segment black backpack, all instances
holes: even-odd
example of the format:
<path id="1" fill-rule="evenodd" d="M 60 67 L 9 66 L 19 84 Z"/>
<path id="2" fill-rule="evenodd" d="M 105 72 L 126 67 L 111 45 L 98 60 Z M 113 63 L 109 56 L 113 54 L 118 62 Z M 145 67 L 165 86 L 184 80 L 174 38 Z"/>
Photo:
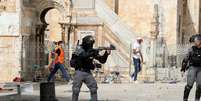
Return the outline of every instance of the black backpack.
<path id="1" fill-rule="evenodd" d="M 76 48 L 76 49 L 72 54 L 72 56 L 70 62 L 70 66 L 74 68 L 82 67 L 82 61 L 79 55 L 79 52 L 84 50 L 80 49 L 82 48 Z M 78 45 L 78 47 L 79 47 L 79 46 Z"/>
<path id="2" fill-rule="evenodd" d="M 77 63 L 76 64 L 76 60 L 77 56 L 73 53 L 71 58 L 70 61 L 70 66 L 74 68 L 75 68 Z"/>

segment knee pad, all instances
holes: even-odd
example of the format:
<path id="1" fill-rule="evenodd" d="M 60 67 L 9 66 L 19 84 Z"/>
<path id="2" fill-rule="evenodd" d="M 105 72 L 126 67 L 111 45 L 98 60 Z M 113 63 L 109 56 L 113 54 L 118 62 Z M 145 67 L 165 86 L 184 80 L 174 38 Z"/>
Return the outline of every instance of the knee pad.
<path id="1" fill-rule="evenodd" d="M 199 83 L 196 88 L 196 94 L 195 95 L 196 101 L 199 101 L 201 94 L 201 85 Z"/>
<path id="2" fill-rule="evenodd" d="M 201 88 L 201 84 L 199 84 L 198 83 L 197 88 Z"/>
<path id="3" fill-rule="evenodd" d="M 96 94 L 97 92 L 97 88 L 91 88 L 90 91 L 92 94 Z"/>
<path id="4" fill-rule="evenodd" d="M 186 85 L 185 88 L 185 90 L 189 90 L 189 92 L 192 88 L 192 86 L 188 85 Z"/>

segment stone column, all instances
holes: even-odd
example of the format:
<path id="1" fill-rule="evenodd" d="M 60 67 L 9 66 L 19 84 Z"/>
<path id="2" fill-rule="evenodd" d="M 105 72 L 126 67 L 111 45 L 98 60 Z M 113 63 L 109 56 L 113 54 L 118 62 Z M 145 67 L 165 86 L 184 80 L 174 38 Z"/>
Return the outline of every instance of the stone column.
<path id="1" fill-rule="evenodd" d="M 45 46 L 44 42 L 44 38 L 45 30 L 47 26 L 47 24 L 39 24 L 37 25 L 36 26 L 36 35 L 35 39 L 36 45 L 36 62 L 35 63 L 41 66 L 44 66 L 45 65 L 44 60 L 44 53 L 45 55 L 44 50 L 44 44 Z"/>
<path id="2" fill-rule="evenodd" d="M 60 22 L 59 24 L 61 25 L 62 31 L 62 41 L 64 42 L 65 48 L 64 46 L 65 56 L 65 68 L 66 66 L 69 67 L 70 63 L 69 65 L 70 56 L 70 52 L 69 54 L 70 50 L 70 31 L 68 30 L 70 30 L 69 26 L 70 28 L 69 23 L 65 22 Z"/>
<path id="3" fill-rule="evenodd" d="M 119 0 L 115 0 L 115 5 L 114 10 L 117 15 L 119 14 Z"/>
<path id="4" fill-rule="evenodd" d="M 159 17 L 158 10 L 158 6 L 156 3 L 154 6 L 154 13 L 153 22 L 150 24 L 152 24 L 151 33 L 151 57 L 154 58 L 150 61 L 151 63 L 151 68 L 152 66 L 155 70 L 155 79 L 156 81 L 158 77 L 157 76 L 157 71 L 156 56 L 156 52 L 157 48 L 156 50 L 157 45 L 156 47 L 157 43 L 157 38 L 159 34 Z"/>
<path id="5" fill-rule="evenodd" d="M 65 37 L 65 27 L 63 23 L 59 23 L 61 27 L 61 41 L 65 42 L 63 43 L 66 44 Z"/>

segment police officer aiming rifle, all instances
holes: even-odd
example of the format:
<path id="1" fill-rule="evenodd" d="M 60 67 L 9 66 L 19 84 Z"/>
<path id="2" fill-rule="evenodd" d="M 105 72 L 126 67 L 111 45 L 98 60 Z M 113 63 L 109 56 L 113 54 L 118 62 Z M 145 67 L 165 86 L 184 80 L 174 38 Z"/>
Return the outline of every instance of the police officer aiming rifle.
<path id="1" fill-rule="evenodd" d="M 194 42 L 194 44 L 189 50 L 187 54 L 184 59 L 183 58 L 181 72 L 186 72 L 184 71 L 188 70 L 187 77 L 187 85 L 185 87 L 183 99 L 183 101 L 188 101 L 188 98 L 191 90 L 195 81 L 196 81 L 196 88 L 195 101 L 199 101 L 200 100 L 201 90 L 201 35 L 199 34 L 192 36 L 189 41 L 192 42 Z"/>
<path id="2" fill-rule="evenodd" d="M 95 59 L 99 61 L 100 63 L 104 64 L 106 61 L 111 52 L 111 50 L 113 50 L 116 48 L 112 45 L 109 47 L 102 47 L 95 49 L 93 47 L 95 40 L 93 36 L 90 35 L 85 37 L 82 40 L 82 44 L 77 46 L 76 50 L 75 51 L 72 55 L 72 57 L 70 61 L 71 67 L 75 68 L 75 75 L 73 81 L 73 85 L 72 90 L 73 92 L 72 97 L 72 101 L 78 101 L 79 93 L 80 93 L 80 89 L 83 83 L 87 84 L 86 85 L 90 90 L 91 96 L 91 100 L 93 101 L 97 101 L 97 83 L 93 76 L 92 75 L 91 70 L 94 70 L 96 66 L 95 65 L 93 61 Z M 101 55 L 98 53 L 102 50 L 105 50 L 105 53 L 102 55 Z"/>

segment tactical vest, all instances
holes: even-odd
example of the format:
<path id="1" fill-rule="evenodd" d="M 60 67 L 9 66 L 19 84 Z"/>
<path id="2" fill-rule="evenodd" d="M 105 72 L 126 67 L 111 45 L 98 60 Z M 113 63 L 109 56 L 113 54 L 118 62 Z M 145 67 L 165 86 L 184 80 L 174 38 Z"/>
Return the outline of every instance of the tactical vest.
<path id="1" fill-rule="evenodd" d="M 75 68 L 75 70 L 82 69 L 88 70 L 92 70 L 96 67 L 95 66 L 93 62 L 93 59 L 88 58 L 84 57 L 83 56 L 83 55 L 89 53 L 83 49 L 82 46 L 78 46 L 74 52 L 73 52 L 70 62 L 71 67 Z"/>
<path id="2" fill-rule="evenodd" d="M 84 52 L 83 48 L 81 46 L 77 46 L 76 49 L 72 54 L 72 56 L 70 62 L 70 66 L 76 69 L 79 69 L 77 68 L 82 67 L 82 60 L 81 60 L 79 55 L 83 52 Z"/>
<path id="3" fill-rule="evenodd" d="M 192 48 L 193 50 L 191 54 L 190 64 L 193 66 L 201 66 L 201 47 L 199 50 L 198 48 L 193 46 Z"/>

